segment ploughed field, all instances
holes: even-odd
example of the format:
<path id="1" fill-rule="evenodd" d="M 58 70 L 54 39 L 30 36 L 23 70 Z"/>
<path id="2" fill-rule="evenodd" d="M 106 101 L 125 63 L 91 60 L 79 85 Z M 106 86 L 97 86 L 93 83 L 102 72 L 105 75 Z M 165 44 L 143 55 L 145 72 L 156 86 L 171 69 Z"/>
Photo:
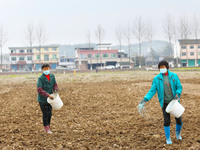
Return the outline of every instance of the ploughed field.
<path id="1" fill-rule="evenodd" d="M 37 99 L 37 93 L 36 86 L 38 75 L 4 76 L 0 76 L 0 143 L 0 149 L 6 150 L 9 149 L 53 149 L 100 149 L 104 150 L 109 149 L 168 149 L 200 149 L 200 72 L 177 72 L 182 83 L 183 91 L 181 99 L 181 103 L 186 109 L 183 115 L 183 120 L 182 141 L 177 141 L 175 135 L 175 119 L 171 116 L 171 131 L 172 145 L 166 145 L 164 132 L 162 111 L 156 94 L 152 100 L 146 103 L 146 110 L 144 116 L 139 115 L 137 108 L 139 101 L 141 101 L 150 88 L 153 77 L 159 73 L 158 71 L 127 71 L 125 72 L 110 72 L 88 73 L 79 73 L 75 76 L 72 74 L 55 74 L 59 88 L 59 93 L 64 105 L 61 110 L 53 110 L 53 114 L 51 126 L 53 134 L 45 134 L 43 130 L 42 119 L 42 114 Z"/>

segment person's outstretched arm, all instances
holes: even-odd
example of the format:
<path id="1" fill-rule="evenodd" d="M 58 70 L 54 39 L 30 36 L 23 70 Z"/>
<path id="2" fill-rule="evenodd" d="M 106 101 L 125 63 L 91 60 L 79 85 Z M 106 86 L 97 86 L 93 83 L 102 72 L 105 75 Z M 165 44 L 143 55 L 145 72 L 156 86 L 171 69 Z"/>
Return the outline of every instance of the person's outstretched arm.
<path id="1" fill-rule="evenodd" d="M 146 95 L 143 100 L 146 102 L 150 100 L 151 100 L 151 98 L 156 94 L 156 90 L 157 91 L 155 78 L 154 78 L 152 83 L 151 88 Z"/>
<path id="2" fill-rule="evenodd" d="M 155 77 L 152 83 L 151 88 L 144 98 L 144 99 L 140 101 L 138 107 L 140 115 L 141 114 L 143 114 L 144 107 L 145 103 L 151 99 L 156 93 L 156 90 L 157 92 Z"/>

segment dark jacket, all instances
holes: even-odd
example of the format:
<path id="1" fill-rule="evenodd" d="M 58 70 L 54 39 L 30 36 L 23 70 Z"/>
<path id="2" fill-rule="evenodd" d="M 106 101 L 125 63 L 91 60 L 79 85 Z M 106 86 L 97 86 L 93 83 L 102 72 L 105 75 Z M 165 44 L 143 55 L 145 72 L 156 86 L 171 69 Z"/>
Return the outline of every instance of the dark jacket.
<path id="1" fill-rule="evenodd" d="M 48 81 L 48 80 L 44 74 L 43 74 L 38 78 L 37 87 L 38 95 L 37 100 L 40 102 L 47 103 L 47 99 L 48 95 L 53 93 L 54 90 L 58 90 L 58 88 L 54 74 L 50 74 L 50 81 Z"/>

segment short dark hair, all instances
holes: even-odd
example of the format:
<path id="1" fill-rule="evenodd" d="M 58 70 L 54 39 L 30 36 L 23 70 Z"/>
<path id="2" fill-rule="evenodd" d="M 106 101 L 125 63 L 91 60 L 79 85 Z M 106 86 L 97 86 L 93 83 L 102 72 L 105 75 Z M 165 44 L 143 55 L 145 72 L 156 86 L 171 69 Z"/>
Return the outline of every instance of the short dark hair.
<path id="1" fill-rule="evenodd" d="M 165 60 L 163 60 L 159 62 L 158 67 L 160 70 L 160 67 L 164 65 L 167 69 L 168 71 L 169 67 L 169 63 Z"/>
<path id="2" fill-rule="evenodd" d="M 42 68 L 43 71 L 43 68 L 48 67 L 50 67 L 49 64 L 43 64 L 41 68 Z"/>

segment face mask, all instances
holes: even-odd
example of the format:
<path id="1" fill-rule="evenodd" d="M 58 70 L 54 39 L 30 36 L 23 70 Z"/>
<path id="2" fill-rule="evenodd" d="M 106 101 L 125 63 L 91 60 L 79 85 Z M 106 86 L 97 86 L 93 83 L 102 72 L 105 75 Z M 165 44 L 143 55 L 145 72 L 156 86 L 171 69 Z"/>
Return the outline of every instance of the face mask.
<path id="1" fill-rule="evenodd" d="M 46 75 L 50 74 L 50 70 L 47 70 L 42 72 Z"/>
<path id="2" fill-rule="evenodd" d="M 160 68 L 160 73 L 162 73 L 163 74 L 167 72 L 167 69 L 165 68 L 161 69 Z"/>

